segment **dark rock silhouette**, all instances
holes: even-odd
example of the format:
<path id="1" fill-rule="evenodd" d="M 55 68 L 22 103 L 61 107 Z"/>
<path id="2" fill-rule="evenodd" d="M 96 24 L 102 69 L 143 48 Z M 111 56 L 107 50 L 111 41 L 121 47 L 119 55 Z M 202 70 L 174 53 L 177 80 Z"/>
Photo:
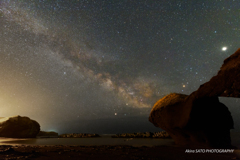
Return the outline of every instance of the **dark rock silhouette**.
<path id="1" fill-rule="evenodd" d="M 200 86 L 198 90 L 190 94 L 189 96 L 175 93 L 168 95 L 158 101 L 152 109 L 148 120 L 156 126 L 166 130 L 175 141 L 176 144 L 183 145 L 189 145 L 193 146 L 200 145 L 214 147 L 222 147 L 227 148 L 231 147 L 230 129 L 235 128 L 231 114 L 226 106 L 218 101 L 218 96 L 231 97 L 240 97 L 240 48 L 235 53 L 225 60 L 220 70 L 216 76 L 212 77 L 210 81 Z"/>
<path id="2" fill-rule="evenodd" d="M 35 138 L 37 134 L 38 134 L 40 130 L 40 126 L 39 123 L 27 117 L 15 116 L 14 117 L 10 117 L 0 118 L 0 137 L 19 138 Z"/>

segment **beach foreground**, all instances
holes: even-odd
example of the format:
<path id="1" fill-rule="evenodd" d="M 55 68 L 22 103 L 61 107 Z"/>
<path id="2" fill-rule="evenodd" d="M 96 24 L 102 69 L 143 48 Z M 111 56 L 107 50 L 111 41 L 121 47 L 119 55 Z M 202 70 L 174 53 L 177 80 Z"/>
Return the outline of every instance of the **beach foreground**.
<path id="1" fill-rule="evenodd" d="M 237 150 L 234 151 L 234 153 L 185 153 L 187 148 L 176 147 L 162 146 L 146 147 L 144 146 L 140 147 L 136 147 L 124 145 L 114 145 L 92 146 L 76 146 L 54 145 L 44 145 L 46 146 L 38 145 L 2 145 L 0 148 L 0 159 L 10 160 L 17 159 L 51 160 L 57 159 L 60 160 L 72 159 L 70 160 L 79 159 L 89 159 L 91 160 L 100 159 L 104 160 L 109 159 L 119 160 L 124 159 L 140 159 L 155 160 L 160 159 L 171 160 L 175 159 L 182 160 L 188 160 L 192 159 L 196 160 L 200 159 L 211 160 L 216 159 L 221 160 L 238 159 L 237 154 Z"/>

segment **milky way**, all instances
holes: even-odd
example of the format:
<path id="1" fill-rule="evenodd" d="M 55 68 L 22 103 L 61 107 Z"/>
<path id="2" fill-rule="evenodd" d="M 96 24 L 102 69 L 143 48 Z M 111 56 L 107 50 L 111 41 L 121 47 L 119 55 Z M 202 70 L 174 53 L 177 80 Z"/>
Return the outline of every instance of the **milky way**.
<path id="1" fill-rule="evenodd" d="M 65 1 L 60 0 L 50 1 L 45 0 L 33 1 L 2 0 L 0 4 L 0 65 L 1 69 L 0 94 L 1 116 L 24 115 L 36 120 L 40 123 L 43 130 L 55 130 L 59 132 L 104 132 L 125 131 L 141 131 L 155 129 L 147 120 L 151 108 L 156 101 L 165 95 L 173 92 L 189 94 L 217 73 L 224 59 L 238 49 L 240 40 L 239 1 L 210 1 L 205 0 L 197 1 L 152 1 L 148 0 L 132 1 L 113 1 L 95 0 Z M 235 105 L 236 100 L 225 100 L 233 105 L 232 109 L 239 112 Z"/>

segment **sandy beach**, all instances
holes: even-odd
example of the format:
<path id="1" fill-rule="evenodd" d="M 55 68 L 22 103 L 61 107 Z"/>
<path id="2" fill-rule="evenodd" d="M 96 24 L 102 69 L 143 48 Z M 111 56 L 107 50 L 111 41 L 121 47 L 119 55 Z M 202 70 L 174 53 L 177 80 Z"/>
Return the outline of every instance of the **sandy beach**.
<path id="1" fill-rule="evenodd" d="M 64 160 L 69 159 L 74 160 L 83 159 L 87 159 L 91 160 L 100 159 L 104 160 L 109 159 L 119 160 L 123 159 L 127 159 L 140 160 L 138 159 L 155 160 L 161 159 L 168 160 L 176 160 L 174 159 L 183 160 L 203 160 L 201 159 L 208 160 L 212 160 L 214 159 L 219 160 L 240 159 L 237 156 L 238 150 L 235 150 L 234 153 L 186 153 L 186 148 L 177 147 L 161 146 L 148 147 L 142 146 L 143 147 L 138 147 L 119 145 L 114 145 L 92 146 L 76 146 L 54 145 L 47 145 L 43 146 L 37 145 L 33 146 L 27 145 L 4 145 L 0 147 L 0 159 L 10 160 L 17 159 L 51 160 L 55 159 L 60 160 Z"/>

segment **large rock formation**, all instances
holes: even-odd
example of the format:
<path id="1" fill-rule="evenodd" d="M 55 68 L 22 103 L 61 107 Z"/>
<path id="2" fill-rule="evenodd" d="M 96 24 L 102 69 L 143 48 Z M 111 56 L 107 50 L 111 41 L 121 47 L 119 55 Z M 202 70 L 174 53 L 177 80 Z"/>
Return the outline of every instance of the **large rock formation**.
<path id="1" fill-rule="evenodd" d="M 240 50 L 239 48 L 236 52 L 226 59 L 225 58 L 224 63 L 220 69 L 220 70 L 216 76 L 212 77 L 210 81 L 205 83 L 206 84 L 201 85 L 199 89 L 191 94 L 192 97 L 199 97 L 197 98 L 206 97 L 213 97 L 217 96 L 226 97 L 240 97 Z"/>
<path id="2" fill-rule="evenodd" d="M 40 130 L 40 126 L 39 123 L 27 117 L 15 116 L 14 117 L 10 117 L 0 118 L 0 137 L 19 138 L 35 138 L 37 134 L 38 134 Z"/>
<path id="3" fill-rule="evenodd" d="M 216 147 L 231 147 L 230 129 L 233 129 L 233 120 L 231 114 L 228 109 L 225 105 L 219 102 L 218 96 L 231 97 L 240 97 L 240 49 L 235 52 L 235 53 L 225 60 L 220 70 L 216 76 L 212 77 L 210 81 L 205 83 L 206 84 L 201 85 L 199 89 L 188 96 L 180 94 L 171 94 L 159 100 L 154 106 L 151 111 L 149 119 L 154 125 L 163 129 L 167 131 L 177 144 L 184 145 L 202 145 Z"/>
<path id="4" fill-rule="evenodd" d="M 187 117 L 183 115 L 186 112 L 182 112 L 184 106 L 183 103 L 184 103 L 186 98 L 187 98 L 187 95 L 172 93 L 174 94 L 170 94 L 164 97 L 157 102 L 155 104 L 151 111 L 151 113 L 149 119 L 154 125 L 163 129 L 167 131 L 167 128 L 169 128 L 169 126 L 175 127 L 179 127 L 180 125 L 186 121 L 188 120 L 183 117 Z"/>
<path id="5" fill-rule="evenodd" d="M 166 96 L 157 102 L 154 106 L 151 112 L 149 119 L 154 125 L 163 129 L 168 132 L 170 136 L 174 139 L 176 144 L 185 145 L 192 145 L 190 146 L 199 145 L 205 145 L 215 147 L 231 147 L 230 131 L 233 127 L 233 121 L 230 113 L 225 105 L 219 102 L 217 97 L 211 98 L 199 99 L 193 102 L 192 106 L 187 106 L 186 103 L 189 97 L 185 95 L 173 93 Z"/>

